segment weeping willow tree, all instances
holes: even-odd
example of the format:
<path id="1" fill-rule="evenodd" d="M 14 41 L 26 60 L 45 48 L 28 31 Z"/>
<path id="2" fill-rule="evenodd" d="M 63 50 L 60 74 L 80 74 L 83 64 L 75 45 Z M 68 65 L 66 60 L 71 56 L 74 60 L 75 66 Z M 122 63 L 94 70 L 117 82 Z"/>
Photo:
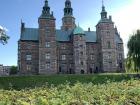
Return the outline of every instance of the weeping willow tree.
<path id="1" fill-rule="evenodd" d="M 9 38 L 10 37 L 6 35 L 6 30 L 4 28 L 0 27 L 0 43 L 4 44 L 3 45 L 7 44 Z"/>
<path id="2" fill-rule="evenodd" d="M 127 61 L 126 64 L 127 62 L 127 67 L 130 69 L 135 70 L 133 71 L 139 72 L 140 68 L 140 30 L 137 30 L 136 33 L 133 34 L 130 38 L 127 45 L 128 49 Z"/>

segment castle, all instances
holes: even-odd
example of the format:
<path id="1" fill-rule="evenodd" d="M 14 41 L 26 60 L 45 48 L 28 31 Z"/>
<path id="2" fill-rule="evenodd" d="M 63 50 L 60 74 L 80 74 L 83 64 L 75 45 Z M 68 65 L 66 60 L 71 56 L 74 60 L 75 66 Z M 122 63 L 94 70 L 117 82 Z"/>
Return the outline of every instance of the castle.
<path id="1" fill-rule="evenodd" d="M 90 28 L 85 32 L 80 26 L 75 24 L 75 19 L 73 15 L 73 9 L 71 5 L 71 0 L 65 0 L 64 16 L 62 19 L 62 25 L 61 29 L 56 29 L 55 20 L 56 22 L 55 16 L 54 18 L 53 13 L 54 12 L 50 13 L 50 8 L 47 0 L 45 0 L 45 5 L 43 6 L 42 13 L 38 20 L 39 28 L 26 28 L 23 22 L 21 24 L 21 33 L 20 38 L 18 42 L 18 67 L 21 74 L 87 74 L 105 72 L 124 72 L 124 53 L 123 42 L 117 29 L 114 25 L 114 23 L 111 16 L 108 17 L 104 5 L 102 6 L 101 17 L 99 21 L 96 26 L 96 31 L 91 31 Z"/>

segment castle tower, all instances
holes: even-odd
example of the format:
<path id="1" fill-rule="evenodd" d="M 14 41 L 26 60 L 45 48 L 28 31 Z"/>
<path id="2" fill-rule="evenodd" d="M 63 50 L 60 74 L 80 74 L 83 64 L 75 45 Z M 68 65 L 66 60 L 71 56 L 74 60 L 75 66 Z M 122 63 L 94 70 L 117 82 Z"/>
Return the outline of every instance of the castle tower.
<path id="1" fill-rule="evenodd" d="M 49 1 L 45 0 L 45 4 L 43 8 L 42 13 L 38 20 L 39 24 L 39 74 L 56 74 L 57 72 L 57 64 L 56 47 L 56 38 L 55 34 L 56 36 L 55 29 L 56 31 L 55 24 L 55 20 L 56 20 L 53 15 L 53 13 L 50 13 L 50 7 L 48 6 L 48 2 Z"/>
<path id="2" fill-rule="evenodd" d="M 116 57 L 116 49 L 115 36 L 115 32 L 114 23 L 113 23 L 110 15 L 108 19 L 107 14 L 107 13 L 105 9 L 105 7 L 106 6 L 102 5 L 101 18 L 101 19 L 96 26 L 97 40 L 97 41 L 99 44 L 99 52 L 100 62 L 101 72 L 115 72 L 116 70 L 116 62 L 117 64 Z"/>
<path id="3" fill-rule="evenodd" d="M 76 74 L 82 74 L 87 73 L 87 64 L 86 60 L 87 62 L 86 49 L 86 43 L 85 34 L 83 30 L 83 29 L 78 26 L 78 27 L 75 28 L 73 34 L 74 34 L 73 37 L 73 46 L 74 50 L 73 48 L 74 54 L 73 52 L 74 56 L 74 65 L 75 65 L 74 69 Z"/>
<path id="4" fill-rule="evenodd" d="M 70 0 L 66 0 L 65 3 L 64 13 L 64 17 L 62 19 L 62 25 L 61 29 L 64 30 L 70 30 L 75 28 L 75 18 L 73 16 L 73 10 L 71 6 L 71 1 Z"/>

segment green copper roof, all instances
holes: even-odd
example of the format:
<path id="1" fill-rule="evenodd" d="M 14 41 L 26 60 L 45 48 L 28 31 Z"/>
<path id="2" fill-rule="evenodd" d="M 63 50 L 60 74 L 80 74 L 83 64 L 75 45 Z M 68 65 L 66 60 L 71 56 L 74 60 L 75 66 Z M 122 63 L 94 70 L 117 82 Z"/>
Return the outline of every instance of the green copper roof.
<path id="1" fill-rule="evenodd" d="M 78 27 L 75 28 L 73 34 L 76 35 L 85 35 L 85 34 L 82 28 L 78 26 Z"/>
<path id="2" fill-rule="evenodd" d="M 39 39 L 39 32 L 37 31 L 40 31 L 36 28 L 25 28 L 23 32 L 21 34 L 20 40 L 27 41 L 38 41 Z M 61 42 L 70 41 L 73 34 L 73 30 L 64 31 L 62 30 L 58 30 L 57 28 L 56 33 L 56 41 L 60 42 L 63 41 Z M 85 34 L 86 42 L 96 42 L 96 32 L 94 31 L 85 31 L 84 34 Z"/>
<path id="3" fill-rule="evenodd" d="M 39 35 L 38 30 L 39 29 L 33 28 L 25 28 L 23 32 L 21 34 L 21 40 L 34 41 L 38 41 L 39 38 L 38 33 Z"/>

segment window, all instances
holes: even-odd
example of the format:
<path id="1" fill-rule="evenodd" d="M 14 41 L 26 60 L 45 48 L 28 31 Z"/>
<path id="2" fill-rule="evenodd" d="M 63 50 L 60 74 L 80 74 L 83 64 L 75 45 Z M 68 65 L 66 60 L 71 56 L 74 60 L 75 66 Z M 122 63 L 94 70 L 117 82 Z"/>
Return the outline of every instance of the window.
<path id="1" fill-rule="evenodd" d="M 62 60 L 66 60 L 66 55 L 62 55 L 61 58 Z"/>
<path id="2" fill-rule="evenodd" d="M 122 54 L 120 52 L 119 57 L 120 61 L 122 58 Z"/>
<path id="3" fill-rule="evenodd" d="M 110 31 L 107 31 L 107 34 L 110 34 Z"/>
<path id="4" fill-rule="evenodd" d="M 27 65 L 27 71 L 30 71 L 31 69 L 31 65 Z"/>
<path id="5" fill-rule="evenodd" d="M 118 44 L 118 50 L 121 50 L 121 46 L 122 45 Z"/>
<path id="6" fill-rule="evenodd" d="M 83 55 L 83 52 L 80 52 L 81 55 Z"/>
<path id="7" fill-rule="evenodd" d="M 46 65 L 46 69 L 50 69 L 50 63 L 47 63 Z"/>
<path id="8" fill-rule="evenodd" d="M 111 59 L 111 52 L 109 52 L 108 55 L 108 59 Z"/>
<path id="9" fill-rule="evenodd" d="M 111 48 L 111 44 L 109 40 L 107 43 L 107 47 L 110 49 Z"/>
<path id="10" fill-rule="evenodd" d="M 110 31 L 107 31 L 107 36 L 110 36 Z"/>
<path id="11" fill-rule="evenodd" d="M 84 63 L 85 62 L 81 61 L 81 65 L 84 65 Z"/>
<path id="12" fill-rule="evenodd" d="M 27 46 L 27 49 L 31 49 L 31 45 L 29 43 Z"/>
<path id="13" fill-rule="evenodd" d="M 82 48 L 83 48 L 83 45 L 80 44 L 79 46 Z"/>
<path id="14" fill-rule="evenodd" d="M 90 57 L 91 60 L 94 60 L 94 54 L 91 54 Z"/>
<path id="15" fill-rule="evenodd" d="M 80 40 L 82 40 L 82 35 L 80 35 Z"/>
<path id="16" fill-rule="evenodd" d="M 50 46 L 50 42 L 46 42 L 46 47 L 49 48 Z"/>
<path id="17" fill-rule="evenodd" d="M 62 71 L 60 66 L 59 68 L 59 72 L 61 72 Z"/>
<path id="18" fill-rule="evenodd" d="M 84 74 L 86 72 L 83 70 L 81 70 L 81 74 Z"/>
<path id="19" fill-rule="evenodd" d="M 50 59 L 50 53 L 47 53 L 46 55 L 46 59 Z"/>
<path id="20" fill-rule="evenodd" d="M 89 71 L 90 71 L 90 75 L 91 74 L 93 73 L 93 69 L 91 67 Z"/>
<path id="21" fill-rule="evenodd" d="M 62 44 L 61 49 L 66 49 L 64 44 L 63 46 Z"/>
<path id="22" fill-rule="evenodd" d="M 119 66 L 122 70 L 123 66 L 123 65 L 120 61 Z"/>
<path id="23" fill-rule="evenodd" d="M 26 60 L 28 61 L 32 60 L 32 55 L 26 55 Z"/>

